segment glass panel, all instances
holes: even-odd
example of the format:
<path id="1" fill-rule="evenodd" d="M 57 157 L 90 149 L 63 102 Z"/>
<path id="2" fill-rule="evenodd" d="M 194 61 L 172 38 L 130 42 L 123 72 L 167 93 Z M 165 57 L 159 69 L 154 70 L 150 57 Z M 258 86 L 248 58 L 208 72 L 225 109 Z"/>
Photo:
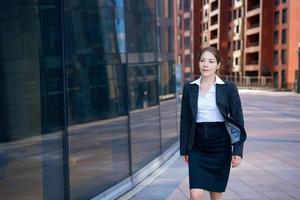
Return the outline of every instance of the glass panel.
<path id="1" fill-rule="evenodd" d="M 159 38 L 159 43 L 158 48 L 159 56 L 161 61 L 159 64 L 159 80 L 160 114 L 160 121 L 162 150 L 163 152 L 173 145 L 177 140 L 176 111 L 176 106 L 175 83 L 175 71 L 173 51 L 173 16 L 172 11 L 173 5 L 173 1 L 169 0 L 158 1 L 158 6 L 165 8 L 159 11 L 158 15 L 162 18 L 158 18 L 161 22 L 158 27 L 161 31 L 157 34 Z M 164 14 L 167 10 L 171 11 L 169 15 Z M 189 23 L 189 17 L 186 23 L 186 18 L 184 24 Z"/>
<path id="2" fill-rule="evenodd" d="M 178 138 L 177 137 L 176 114 L 176 110 L 175 79 L 175 69 L 173 65 L 173 62 L 163 62 L 160 66 L 160 111 L 161 125 L 162 143 L 162 147 L 163 151 L 167 150 L 170 146 L 174 144 Z"/>
<path id="3" fill-rule="evenodd" d="M 139 53 L 144 52 L 156 52 L 156 31 L 155 0 L 126 0 L 127 10 L 126 14 L 127 16 L 127 28 L 130 34 L 127 35 L 128 41 L 128 53 L 137 52 Z"/>
<path id="4" fill-rule="evenodd" d="M 286 64 L 286 51 L 287 50 L 283 49 L 281 51 L 281 60 L 282 64 Z"/>
<path id="5" fill-rule="evenodd" d="M 58 199 L 63 199 L 64 195 L 63 174 L 62 142 L 63 90 L 62 86 L 61 43 L 59 4 L 56 0 L 43 2 L 15 0 L 2 2 L 0 9 L 1 14 L 0 31 L 0 94 L 1 98 L 0 103 L 1 114 L 0 121 L 0 199 Z"/>
<path id="6" fill-rule="evenodd" d="M 124 17 L 119 9 L 109 8 L 114 5 L 115 1 L 100 1 L 96 0 L 86 1 L 77 1 L 65 0 L 66 36 L 66 44 L 67 50 L 66 60 L 68 73 L 69 143 L 70 156 L 69 160 L 70 170 L 71 199 L 88 199 L 100 193 L 129 176 L 130 171 L 128 139 L 128 116 L 126 94 L 126 84 L 124 84 L 126 75 L 126 67 L 123 53 L 125 52 L 125 26 Z M 123 2 L 116 1 L 119 7 L 123 7 Z M 103 15 L 108 9 L 111 13 Z"/>
<path id="7" fill-rule="evenodd" d="M 157 65 L 149 64 L 142 64 L 134 66 L 130 66 L 128 70 L 128 91 L 130 102 L 130 117 L 131 139 L 132 167 L 133 173 L 140 169 L 158 156 L 160 155 L 160 137 L 159 120 L 158 97 L 158 82 Z"/>
<path id="8" fill-rule="evenodd" d="M 287 9 L 286 8 L 282 10 L 282 23 L 286 23 L 287 21 Z"/>
<path id="9" fill-rule="evenodd" d="M 285 44 L 287 41 L 287 29 L 283 29 L 282 32 L 282 44 Z"/>

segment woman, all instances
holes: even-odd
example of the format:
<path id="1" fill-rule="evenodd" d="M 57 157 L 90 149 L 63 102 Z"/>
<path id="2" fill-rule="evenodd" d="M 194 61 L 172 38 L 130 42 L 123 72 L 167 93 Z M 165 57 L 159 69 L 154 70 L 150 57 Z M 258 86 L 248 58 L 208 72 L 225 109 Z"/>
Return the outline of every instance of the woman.
<path id="1" fill-rule="evenodd" d="M 235 168 L 240 164 L 243 154 L 243 144 L 246 139 L 242 109 L 238 91 L 234 83 L 221 80 L 216 74 L 221 64 L 221 59 L 219 51 L 213 47 L 208 47 L 203 49 L 200 55 L 199 61 L 201 76 L 199 79 L 184 85 L 182 100 L 180 128 L 180 154 L 189 167 L 190 200 L 199 200 L 203 199 L 203 191 L 206 190 L 210 192 L 210 196 L 212 200 L 222 200 L 222 194 L 226 188 L 230 171 L 230 165 Z"/>

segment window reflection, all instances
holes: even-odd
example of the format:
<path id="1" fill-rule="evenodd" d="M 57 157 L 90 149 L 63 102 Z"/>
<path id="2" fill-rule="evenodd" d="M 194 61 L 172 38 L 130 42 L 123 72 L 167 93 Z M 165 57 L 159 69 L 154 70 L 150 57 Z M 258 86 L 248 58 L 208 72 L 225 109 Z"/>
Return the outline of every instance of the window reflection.
<path id="1" fill-rule="evenodd" d="M 62 54 L 61 49 L 61 36 L 59 18 L 60 5 L 53 1 L 42 2 L 14 0 L 12 1 L 2 1 L 0 9 L 1 15 L 0 32 L 0 94 L 1 98 L 0 105 L 1 112 L 0 123 L 0 199 L 60 199 L 64 197 L 62 148 L 62 118 L 63 114 L 62 99 L 62 66 L 60 62 Z"/>
<path id="2" fill-rule="evenodd" d="M 158 95 L 157 84 L 157 65 L 142 65 L 142 64 L 138 66 L 130 66 L 128 70 L 129 88 L 130 102 L 130 106 L 131 110 L 146 108 L 158 104 L 158 98 L 157 93 Z"/>
<path id="3" fill-rule="evenodd" d="M 61 5 L 58 1 L 29 1 L 14 0 L 2 2 L 0 10 L 3 19 L 0 23 L 0 61 L 0 126 L 1 130 L 0 139 L 0 199 L 63 199 L 69 188 L 71 199 L 89 199 L 129 177 L 152 161 L 175 142 L 176 126 L 174 120 L 176 112 L 174 90 L 174 83 L 172 29 L 172 10 L 171 0 L 90 0 L 64 1 L 64 22 L 62 28 Z M 63 160 L 63 152 L 67 146 L 63 146 L 63 134 L 68 134 L 69 160 Z M 69 162 L 69 174 L 63 174 L 66 169 L 65 162 Z M 67 128 L 64 123 L 64 110 L 67 110 Z M 67 88 L 63 88 L 64 77 L 67 81 Z M 70 178 L 70 189 L 66 183 L 66 178 Z M 157 23 L 157 16 L 164 18 Z M 63 33 L 65 40 L 63 44 L 62 37 Z M 65 51 L 61 51 L 64 43 Z M 67 102 L 63 101 L 67 94 Z"/>
<path id="4" fill-rule="evenodd" d="M 146 165 L 154 159 L 160 154 L 160 137 L 159 120 L 158 97 L 158 80 L 157 65 L 151 64 L 140 64 L 135 66 L 129 66 L 128 73 L 128 87 L 130 102 L 130 125 L 131 143 L 132 165 L 132 170 L 134 173 Z"/>
<path id="5" fill-rule="evenodd" d="M 126 0 L 127 10 L 126 14 L 127 16 L 127 27 L 130 33 L 127 35 L 128 41 L 128 52 L 156 52 L 156 29 L 155 0 Z"/>
<path id="6" fill-rule="evenodd" d="M 159 73 L 160 79 L 159 83 L 160 105 L 160 119 L 161 137 L 162 153 L 168 149 L 177 141 L 178 137 L 177 129 L 176 124 L 178 114 L 176 108 L 177 105 L 175 91 L 175 68 L 173 60 L 173 28 L 172 23 L 173 1 L 167 0 L 159 0 L 157 5 L 158 7 L 158 19 L 160 22 L 158 28 L 158 34 L 159 42 L 158 49 L 159 55 L 161 62 L 159 62 Z"/>
<path id="7" fill-rule="evenodd" d="M 128 120 L 125 76 L 126 78 L 126 60 L 124 60 L 125 46 L 125 25 L 123 8 L 123 1 L 100 1 L 96 0 L 75 2 L 70 0 L 66 0 L 65 12 L 67 21 L 66 34 L 67 53 L 66 58 L 67 67 L 68 93 L 69 152 L 70 182 L 71 199 L 88 199 L 104 191 L 108 188 L 130 176 L 129 150 L 128 139 Z"/>

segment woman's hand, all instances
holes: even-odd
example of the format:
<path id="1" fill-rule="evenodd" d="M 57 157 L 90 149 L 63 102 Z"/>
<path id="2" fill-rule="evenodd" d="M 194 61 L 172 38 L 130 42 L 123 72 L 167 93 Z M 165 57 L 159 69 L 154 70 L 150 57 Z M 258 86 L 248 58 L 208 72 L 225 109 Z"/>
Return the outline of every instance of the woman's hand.
<path id="1" fill-rule="evenodd" d="M 184 155 L 183 158 L 183 159 L 187 164 L 188 162 L 188 155 Z"/>
<path id="2" fill-rule="evenodd" d="M 236 155 L 232 156 L 232 167 L 236 167 L 240 165 L 241 161 L 242 158 L 239 156 Z"/>

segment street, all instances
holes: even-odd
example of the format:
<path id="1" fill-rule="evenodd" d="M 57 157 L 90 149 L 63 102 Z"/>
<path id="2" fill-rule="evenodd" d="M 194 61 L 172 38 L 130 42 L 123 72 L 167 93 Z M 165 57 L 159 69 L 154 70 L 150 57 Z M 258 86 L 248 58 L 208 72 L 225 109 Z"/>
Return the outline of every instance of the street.
<path id="1" fill-rule="evenodd" d="M 299 158 L 300 146 L 300 96 L 295 93 L 289 92 L 280 92 L 256 90 L 239 90 L 242 101 L 245 119 L 245 125 L 248 136 L 244 149 L 244 157 L 241 164 L 238 168 L 232 168 L 227 189 L 223 199 L 234 200 L 239 200 L 243 199 L 252 200 L 293 200 L 300 199 L 300 162 Z M 153 181 L 133 197 L 134 200 L 143 199 L 161 199 L 176 200 L 189 199 L 188 172 L 187 166 L 177 152 L 177 160 L 171 165 Z M 208 193 L 205 193 L 205 199 L 208 200 Z"/>

